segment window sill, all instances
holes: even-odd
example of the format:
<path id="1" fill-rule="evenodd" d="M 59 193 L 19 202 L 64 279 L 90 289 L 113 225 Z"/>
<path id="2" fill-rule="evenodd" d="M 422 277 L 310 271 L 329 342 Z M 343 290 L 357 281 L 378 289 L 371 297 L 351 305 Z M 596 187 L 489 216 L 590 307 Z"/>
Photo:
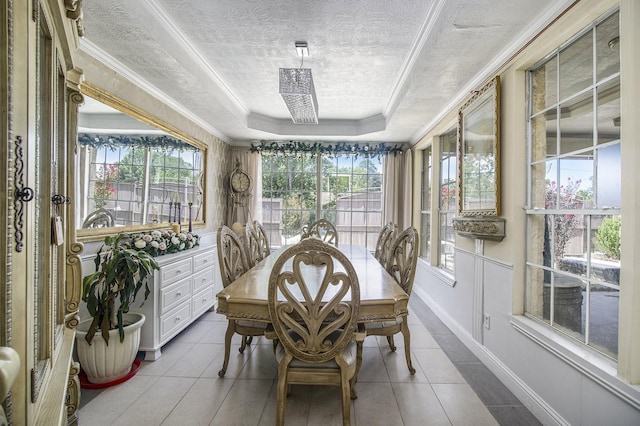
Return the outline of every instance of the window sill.
<path id="1" fill-rule="evenodd" d="M 418 259 L 420 265 L 422 265 L 426 270 L 429 273 L 435 277 L 440 281 L 452 287 L 455 287 L 456 283 L 455 277 L 449 272 L 441 268 L 432 266 L 423 258 Z"/>
<path id="2" fill-rule="evenodd" d="M 615 362 L 586 347 L 573 342 L 539 323 L 524 316 L 518 315 L 511 317 L 511 324 L 516 330 L 563 361 L 637 409 L 640 409 L 640 386 L 630 384 L 617 376 L 617 366 Z"/>

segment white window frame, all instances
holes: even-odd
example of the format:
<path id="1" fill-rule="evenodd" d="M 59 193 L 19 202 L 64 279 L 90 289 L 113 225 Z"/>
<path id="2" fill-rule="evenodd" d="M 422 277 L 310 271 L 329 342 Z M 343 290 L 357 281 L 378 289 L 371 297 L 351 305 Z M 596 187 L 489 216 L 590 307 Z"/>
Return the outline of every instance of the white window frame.
<path id="1" fill-rule="evenodd" d="M 438 267 L 445 272 L 454 276 L 455 270 L 455 233 L 453 229 L 453 220 L 457 214 L 457 149 L 452 152 L 443 150 L 446 138 L 452 138 L 457 141 L 457 129 L 454 127 L 441 135 L 439 138 L 439 154 L 438 161 L 439 165 L 438 194 Z M 447 198 L 448 202 L 443 206 L 443 189 L 447 190 L 448 195 L 452 189 L 454 193 L 452 198 Z M 447 247 L 450 247 L 450 252 L 447 253 Z"/>
<path id="2" fill-rule="evenodd" d="M 590 290 L 595 283 L 613 288 L 609 283 L 592 278 L 589 272 L 590 258 L 590 238 L 587 237 L 587 273 L 583 276 L 571 273 L 553 265 L 545 265 L 532 262 L 532 250 L 531 245 L 527 245 L 527 283 L 526 294 L 530 299 L 525 305 L 525 316 L 550 326 L 558 335 L 569 339 L 571 347 L 575 345 L 615 362 L 620 347 L 613 353 L 589 345 L 590 341 Z M 550 277 L 552 290 L 554 285 L 554 279 L 557 275 L 579 278 L 585 283 L 586 295 L 584 322 L 584 334 L 576 333 L 554 326 L 554 311 L 553 300 L 549 301 L 550 305 L 548 318 L 543 319 L 532 310 L 531 306 L 535 305 L 532 294 L 532 277 L 539 277 L 543 272 Z M 576 214 L 585 218 L 587 236 L 590 235 L 590 230 L 591 219 L 600 216 L 621 216 L 622 209 L 618 206 L 594 206 L 593 208 L 569 209 L 562 205 L 558 197 L 556 206 L 540 206 L 538 201 L 534 201 L 533 192 L 534 185 L 543 183 L 543 180 L 534 177 L 532 170 L 548 161 L 554 161 L 558 162 L 571 157 L 572 152 L 563 153 L 560 148 L 561 140 L 561 120 L 557 120 L 556 138 L 560 134 L 556 154 L 536 162 L 533 153 L 535 148 L 532 136 L 533 132 L 532 118 L 540 114 L 540 111 L 533 112 L 529 101 L 528 122 L 528 143 L 527 204 L 526 212 L 528 225 L 526 241 L 531 241 L 535 238 L 530 234 L 537 227 L 531 224 L 544 220 L 545 215 L 554 215 L 558 217 L 568 214 Z M 608 83 L 620 78 L 620 71 L 598 80 L 595 67 L 592 71 L 594 76 L 591 82 L 584 92 L 593 94 L 594 140 L 593 145 L 582 150 L 588 152 L 592 151 L 597 155 L 603 149 L 621 144 L 621 139 L 598 144 L 597 99 L 598 89 Z M 604 16 L 560 46 L 555 51 L 529 69 L 536 70 L 542 65 L 546 65 L 555 57 L 557 78 L 555 90 L 557 90 L 555 103 L 546 107 L 552 109 L 562 104 L 565 99 L 561 99 L 559 83 L 561 70 L 557 59 L 563 50 L 577 40 L 591 33 L 595 42 L 595 30 L 597 26 L 615 13 L 615 11 Z M 529 72 L 528 85 L 529 89 L 528 96 L 530 100 L 533 92 L 532 85 L 531 72 Z M 597 182 L 594 182 L 595 197 L 597 201 Z M 593 47 L 593 57 L 596 57 L 597 51 L 594 42 Z M 551 298 L 555 292 L 550 290 Z M 570 93 L 569 98 L 576 95 Z M 558 184 L 564 183 L 559 180 Z"/>
<path id="3" fill-rule="evenodd" d="M 288 156 L 292 160 L 304 160 L 308 162 L 315 162 L 315 190 L 315 205 L 299 209 L 299 214 L 309 218 L 303 218 L 301 225 L 309 224 L 308 222 L 324 218 L 335 224 L 338 230 L 340 244 L 353 244 L 366 245 L 371 251 L 375 250 L 375 246 L 378 234 L 383 224 L 384 202 L 384 197 L 382 185 L 384 176 L 384 157 L 380 162 L 380 173 L 372 173 L 368 172 L 359 176 L 372 180 L 379 180 L 380 188 L 371 187 L 372 191 L 353 191 L 351 186 L 345 194 L 356 197 L 362 194 L 379 193 L 380 209 L 369 209 L 375 202 L 366 202 L 365 210 L 352 210 L 343 208 L 323 209 L 322 204 L 317 200 L 323 200 L 323 189 L 328 176 L 323 173 L 323 159 L 331 161 L 335 164 L 341 158 L 352 158 L 352 170 L 348 177 L 350 182 L 357 175 L 353 175 L 353 166 L 358 162 L 369 159 L 355 155 L 342 154 L 338 156 L 324 155 L 317 154 L 312 156 L 307 155 L 297 156 Z M 293 243 L 301 238 L 299 234 L 284 236 L 282 227 L 284 214 L 289 211 L 295 211 L 287 208 L 274 209 L 269 206 L 273 203 L 268 186 L 272 171 L 262 163 L 262 209 L 263 225 L 273 247 L 277 247 L 283 244 Z M 338 214 L 342 217 L 351 217 L 347 226 L 342 220 L 335 221 Z M 345 174 L 337 171 L 331 175 L 338 177 Z M 300 192 L 297 188 L 292 188 L 291 193 Z M 357 220 L 353 219 L 354 214 L 360 215 Z M 262 153 L 263 157 L 272 155 Z"/>

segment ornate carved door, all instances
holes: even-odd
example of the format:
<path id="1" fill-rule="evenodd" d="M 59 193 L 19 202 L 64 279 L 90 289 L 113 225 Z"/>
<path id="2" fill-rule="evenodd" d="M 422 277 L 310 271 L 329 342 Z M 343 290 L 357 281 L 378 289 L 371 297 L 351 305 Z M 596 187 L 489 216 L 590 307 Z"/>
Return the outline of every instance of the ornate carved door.
<path id="1" fill-rule="evenodd" d="M 69 140 L 74 140 L 79 92 L 72 90 L 79 84 L 78 75 L 72 68 L 69 42 L 73 40 L 74 25 L 66 16 L 73 2 L 33 1 L 5 2 L 0 13 L 8 31 L 0 37 L 6 60 L 2 65 L 2 129 L 7 145 L 2 155 L 3 164 L 7 165 L 2 186 L 6 202 L 0 208 L 7 232 L 0 239 L 0 257 L 5 260 L 2 271 L 6 280 L 0 281 L 2 325 L 0 345 L 13 347 L 20 355 L 21 363 L 20 373 L 5 404 L 9 420 L 15 424 L 58 424 L 75 422 L 75 408 L 79 399 L 78 368 L 72 357 L 81 275 L 78 256 L 83 246 L 76 244 L 71 201 L 67 195 L 70 179 L 67 173 L 72 155 L 69 151 Z"/>

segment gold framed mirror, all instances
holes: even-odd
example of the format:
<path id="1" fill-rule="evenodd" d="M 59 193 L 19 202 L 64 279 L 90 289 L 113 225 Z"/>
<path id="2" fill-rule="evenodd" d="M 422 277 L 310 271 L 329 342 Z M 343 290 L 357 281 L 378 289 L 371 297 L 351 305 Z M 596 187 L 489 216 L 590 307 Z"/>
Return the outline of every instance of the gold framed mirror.
<path id="1" fill-rule="evenodd" d="M 185 227 L 189 225 L 203 225 L 205 215 L 206 145 L 165 122 L 89 83 L 83 83 L 81 87 L 86 102 L 79 108 L 78 129 L 78 139 L 76 153 L 76 176 L 75 195 L 77 200 L 76 219 L 78 226 L 78 238 L 83 241 L 100 239 L 115 232 L 168 228 L 173 223 L 178 223 Z"/>
<path id="2" fill-rule="evenodd" d="M 467 100 L 459 110 L 458 123 L 458 216 L 500 216 L 500 78 L 496 76 Z"/>

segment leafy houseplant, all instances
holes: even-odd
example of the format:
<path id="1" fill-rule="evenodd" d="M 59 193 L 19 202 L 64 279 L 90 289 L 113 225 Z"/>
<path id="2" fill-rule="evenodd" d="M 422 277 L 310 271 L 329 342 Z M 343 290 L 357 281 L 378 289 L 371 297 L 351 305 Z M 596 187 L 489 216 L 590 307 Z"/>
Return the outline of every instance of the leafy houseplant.
<path id="1" fill-rule="evenodd" d="M 620 260 L 621 219 L 620 216 L 607 216 L 602 222 L 602 223 L 596 232 L 596 239 L 598 247 L 603 251 L 608 258 L 616 260 Z"/>
<path id="2" fill-rule="evenodd" d="M 144 299 L 151 293 L 146 279 L 159 267 L 152 255 L 135 247 L 131 236 L 124 233 L 114 236 L 106 236 L 104 244 L 97 254 L 95 260 L 96 272 L 88 275 L 83 279 L 83 300 L 86 304 L 89 313 L 93 319 L 85 337 L 86 342 L 90 344 L 99 329 L 104 340 L 108 346 L 109 329 L 118 329 L 121 343 L 124 339 L 124 325 L 123 315 L 129 311 L 129 307 L 135 300 L 143 285 L 145 286 Z"/>

